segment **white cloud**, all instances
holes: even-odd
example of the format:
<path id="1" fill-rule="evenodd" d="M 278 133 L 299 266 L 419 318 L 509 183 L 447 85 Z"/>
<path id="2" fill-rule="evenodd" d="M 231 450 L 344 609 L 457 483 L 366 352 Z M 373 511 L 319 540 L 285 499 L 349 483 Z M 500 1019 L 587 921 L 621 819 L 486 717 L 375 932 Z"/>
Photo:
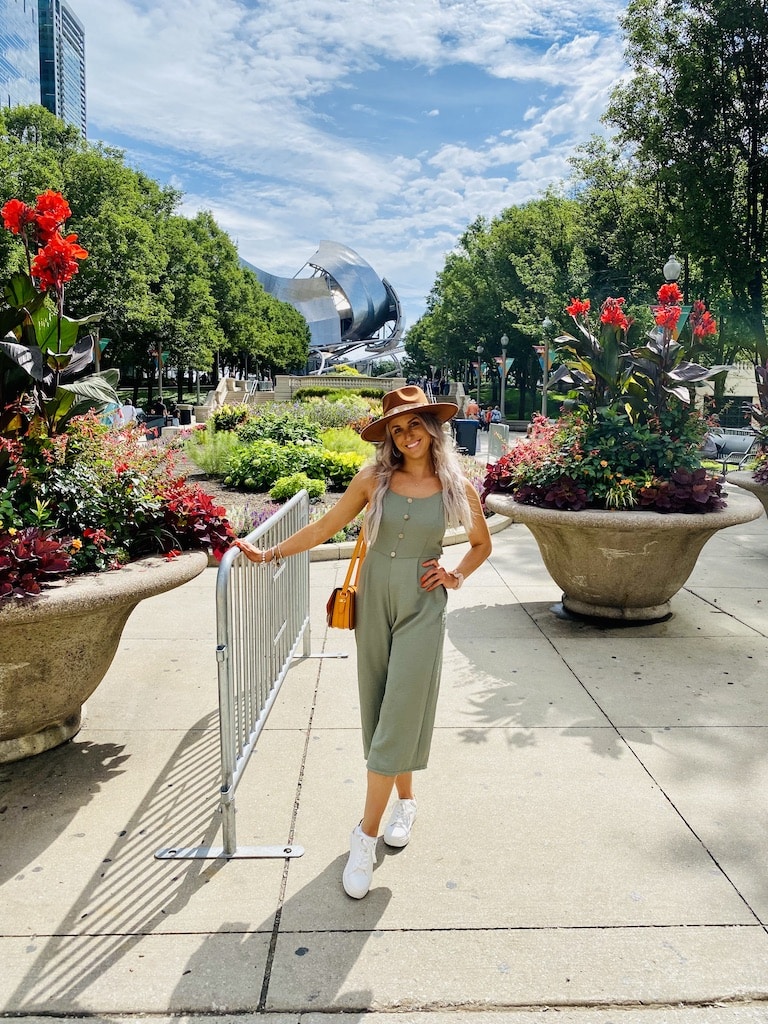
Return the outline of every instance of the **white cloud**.
<path id="1" fill-rule="evenodd" d="M 409 320 L 416 317 L 445 255 L 465 226 L 480 213 L 492 216 L 511 203 L 528 199 L 549 182 L 567 174 L 567 157 L 577 143 L 597 129 L 610 86 L 621 72 L 616 20 L 624 0 L 593 0 L 587 14 L 571 0 L 374 0 L 178 0 L 171 5 L 133 0 L 72 0 L 86 27 L 89 113 L 95 137 L 127 147 L 131 162 L 153 167 L 186 192 L 184 211 L 207 208 L 237 241 L 245 258 L 276 273 L 295 273 L 323 237 L 349 242 L 408 299 Z M 386 94 L 371 104 L 353 100 L 358 74 L 371 75 L 392 60 L 434 71 L 468 64 L 525 93 L 522 112 L 474 146 L 458 135 L 438 94 L 414 98 L 414 112 L 431 119 L 430 133 L 439 125 L 442 142 L 425 142 L 417 158 L 393 148 L 385 160 L 377 133 L 388 119 Z M 377 124 L 371 144 L 345 128 L 342 108 L 323 106 L 322 98 L 349 89 L 350 107 Z"/>

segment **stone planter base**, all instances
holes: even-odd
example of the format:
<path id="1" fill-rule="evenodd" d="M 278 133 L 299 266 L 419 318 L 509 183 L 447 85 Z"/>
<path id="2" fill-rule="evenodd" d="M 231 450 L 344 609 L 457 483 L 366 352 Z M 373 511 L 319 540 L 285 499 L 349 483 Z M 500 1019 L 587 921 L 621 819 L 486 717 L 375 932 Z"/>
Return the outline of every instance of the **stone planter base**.
<path id="1" fill-rule="evenodd" d="M 519 504 L 508 495 L 490 494 L 486 500 L 487 507 L 527 526 L 536 539 L 547 570 L 563 591 L 562 604 L 567 611 L 590 617 L 640 623 L 663 619 L 671 614 L 670 600 L 685 584 L 706 541 L 721 529 L 753 520 L 763 514 L 759 503 L 749 495 L 737 492 L 728 494 L 728 506 L 720 511 L 703 514 L 663 514 L 645 511 L 562 511 Z"/>
<path id="2" fill-rule="evenodd" d="M 142 600 L 177 587 L 198 575 L 207 566 L 207 554 L 194 550 L 169 561 L 161 557 L 142 558 L 117 571 L 73 577 L 56 584 L 37 598 L 19 603 L 0 605 L 0 763 L 18 760 L 59 745 L 74 736 L 82 724 L 82 706 L 105 675 L 115 655 L 125 623 L 134 607 Z"/>

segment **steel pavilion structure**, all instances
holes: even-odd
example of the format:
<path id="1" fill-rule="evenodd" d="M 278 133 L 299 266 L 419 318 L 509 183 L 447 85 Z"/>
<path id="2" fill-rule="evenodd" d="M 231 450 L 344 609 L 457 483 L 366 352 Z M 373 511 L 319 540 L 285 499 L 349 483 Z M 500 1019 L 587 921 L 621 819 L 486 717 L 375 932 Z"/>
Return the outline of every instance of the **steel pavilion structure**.
<path id="1" fill-rule="evenodd" d="M 319 358 L 321 371 L 327 359 L 338 359 L 351 350 L 363 347 L 370 354 L 392 353 L 401 343 L 403 326 L 400 302 L 394 288 L 383 278 L 351 247 L 333 241 L 321 241 L 319 248 L 295 276 L 291 278 L 276 276 L 243 261 L 255 274 L 267 292 L 292 305 L 305 317 L 310 328 L 312 353 Z M 298 276 L 309 269 L 309 276 Z"/>

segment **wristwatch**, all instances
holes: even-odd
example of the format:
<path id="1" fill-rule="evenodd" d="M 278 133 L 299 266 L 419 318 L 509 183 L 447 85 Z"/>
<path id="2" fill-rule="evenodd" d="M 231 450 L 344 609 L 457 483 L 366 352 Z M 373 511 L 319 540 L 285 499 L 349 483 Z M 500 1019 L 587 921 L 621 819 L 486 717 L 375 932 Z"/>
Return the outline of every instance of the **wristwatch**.
<path id="1" fill-rule="evenodd" d="M 465 576 L 460 572 L 455 570 L 450 573 L 458 581 L 455 589 L 460 589 L 464 582 Z"/>

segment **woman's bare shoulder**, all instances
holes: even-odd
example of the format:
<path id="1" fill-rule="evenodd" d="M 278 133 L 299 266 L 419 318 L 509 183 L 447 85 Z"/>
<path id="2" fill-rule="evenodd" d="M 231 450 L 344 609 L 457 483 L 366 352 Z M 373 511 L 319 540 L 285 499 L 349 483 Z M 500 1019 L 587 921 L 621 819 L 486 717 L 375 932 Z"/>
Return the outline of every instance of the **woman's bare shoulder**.
<path id="1" fill-rule="evenodd" d="M 369 501 L 374 490 L 376 481 L 376 474 L 374 465 L 364 465 L 357 473 L 350 484 L 348 490 L 353 491 L 358 494 L 363 494 L 366 498 Z"/>

